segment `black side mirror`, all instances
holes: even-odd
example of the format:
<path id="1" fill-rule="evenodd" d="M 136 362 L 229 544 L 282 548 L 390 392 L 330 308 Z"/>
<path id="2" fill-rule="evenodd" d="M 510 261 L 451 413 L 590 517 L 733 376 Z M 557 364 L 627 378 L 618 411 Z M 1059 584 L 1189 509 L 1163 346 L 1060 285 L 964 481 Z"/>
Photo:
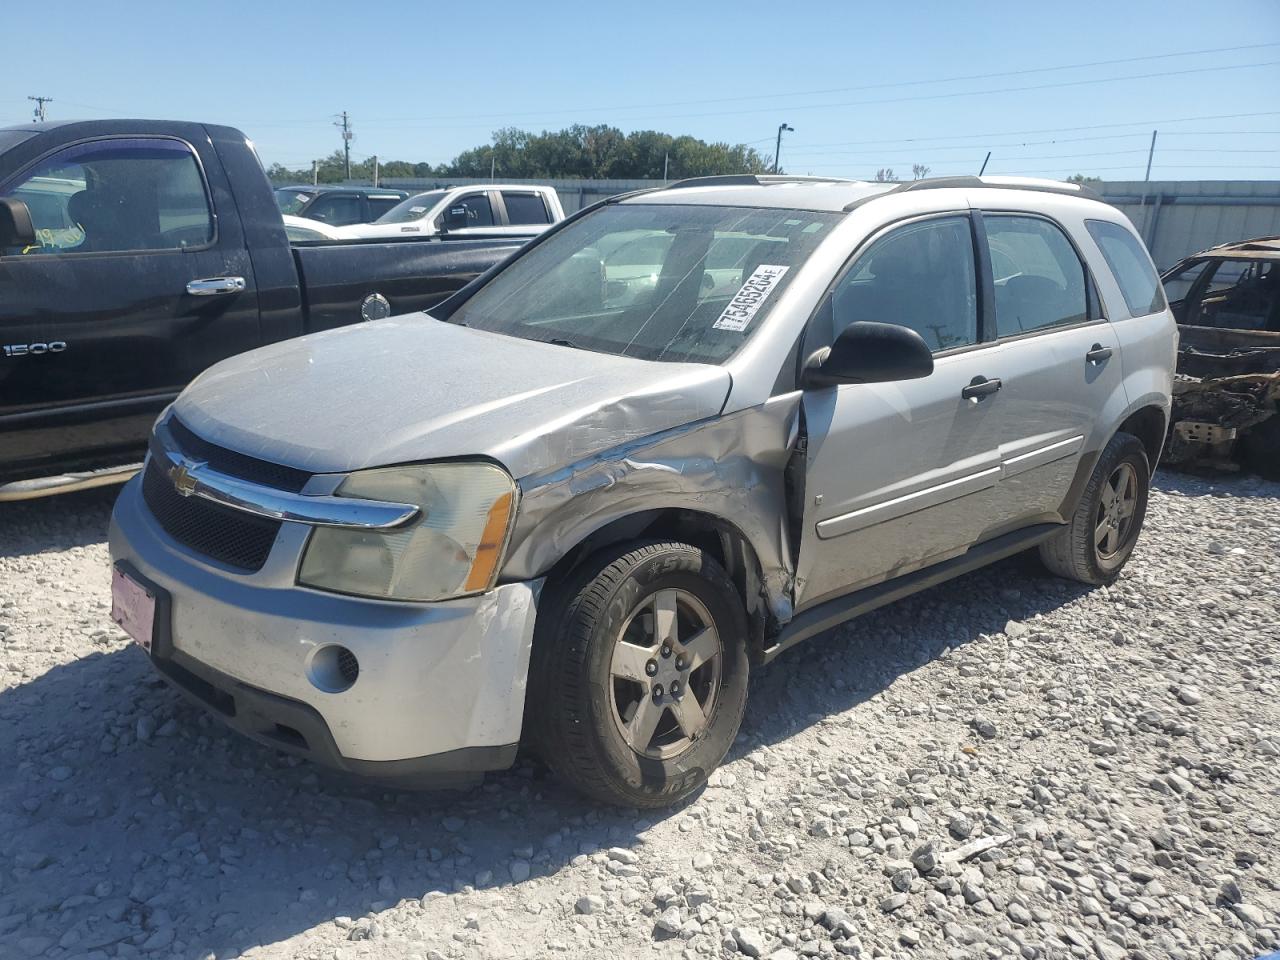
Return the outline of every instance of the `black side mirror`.
<path id="1" fill-rule="evenodd" d="M 934 366 L 932 352 L 918 332 L 900 325 L 870 322 L 854 322 L 838 335 L 833 345 L 814 352 L 806 361 L 803 374 L 803 385 L 807 387 L 821 387 L 850 383 L 873 383 L 922 378 L 932 374 Z"/>
<path id="2" fill-rule="evenodd" d="M 469 220 L 467 207 L 460 205 L 449 208 L 443 216 L 443 226 L 447 229 L 451 230 L 464 228 L 468 226 Z"/>
<path id="3" fill-rule="evenodd" d="M 0 198 L 0 249 L 16 247 L 23 248 L 37 244 L 36 235 L 28 206 L 24 201 L 11 198 Z"/>

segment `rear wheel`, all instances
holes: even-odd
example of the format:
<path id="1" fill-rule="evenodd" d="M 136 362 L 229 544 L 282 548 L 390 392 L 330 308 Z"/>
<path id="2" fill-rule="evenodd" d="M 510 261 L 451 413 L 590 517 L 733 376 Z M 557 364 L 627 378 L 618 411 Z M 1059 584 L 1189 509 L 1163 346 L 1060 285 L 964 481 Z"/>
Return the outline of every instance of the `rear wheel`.
<path id="1" fill-rule="evenodd" d="M 562 584 L 552 586 L 539 611 L 526 719 L 539 753 L 552 768 L 578 790 L 608 802 L 641 808 L 670 805 L 700 788 L 724 756 L 738 731 L 745 703 L 748 671 L 745 614 L 736 589 L 716 560 L 688 544 L 661 541 L 598 554 Z"/>
<path id="2" fill-rule="evenodd" d="M 1149 491 L 1150 470 L 1144 446 L 1135 436 L 1118 432 L 1102 451 L 1071 521 L 1062 531 L 1040 545 L 1040 556 L 1046 567 L 1055 574 L 1085 583 L 1100 585 L 1114 582 L 1132 552 L 1143 524 Z"/>

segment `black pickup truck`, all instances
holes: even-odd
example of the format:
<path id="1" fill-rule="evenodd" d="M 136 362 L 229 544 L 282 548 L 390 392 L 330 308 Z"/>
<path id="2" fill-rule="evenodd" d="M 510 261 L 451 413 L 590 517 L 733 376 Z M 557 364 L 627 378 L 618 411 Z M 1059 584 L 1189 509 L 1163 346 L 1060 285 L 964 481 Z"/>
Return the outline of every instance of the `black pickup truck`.
<path id="1" fill-rule="evenodd" d="M 123 480 L 139 467 L 152 420 L 192 378 L 216 361 L 267 343 L 350 323 L 429 308 L 517 249 L 523 238 L 436 238 L 290 243 L 269 183 L 251 142 L 236 129 L 185 122 L 98 120 L 0 128 L 0 501 L 21 499 Z"/>

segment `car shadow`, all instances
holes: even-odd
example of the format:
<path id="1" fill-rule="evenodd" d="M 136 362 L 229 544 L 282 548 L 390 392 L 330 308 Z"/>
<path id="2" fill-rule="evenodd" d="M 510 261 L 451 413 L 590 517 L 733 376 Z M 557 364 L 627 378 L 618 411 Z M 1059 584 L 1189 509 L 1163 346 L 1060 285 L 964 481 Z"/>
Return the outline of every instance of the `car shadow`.
<path id="1" fill-rule="evenodd" d="M 237 736 L 162 684 L 139 649 L 101 638 L 102 649 L 0 690 L 0 852 L 15 882 L 0 886 L 0 956 L 25 936 L 70 937 L 75 953 L 126 942 L 139 945 L 171 925 L 185 954 L 230 953 L 280 941 L 339 917 L 359 917 L 407 899 L 466 889 L 495 890 L 525 878 L 555 874 L 579 858 L 613 847 L 642 848 L 648 828 L 700 801 L 660 812 L 603 808 L 571 793 L 528 757 L 469 792 L 395 793 L 341 777 Z M 831 716 L 856 711 L 898 678 L 1015 620 L 1026 620 L 1082 597 L 1088 588 L 1049 577 L 1025 554 L 878 610 L 787 652 L 753 676 L 744 726 L 727 762 L 780 742 Z M 102 531 L 77 531 L 52 523 L 44 551 L 101 542 Z M 31 548 L 40 533 L 37 525 L 0 547 L 0 556 Z M 83 504 L 86 517 L 98 517 L 98 503 Z"/>

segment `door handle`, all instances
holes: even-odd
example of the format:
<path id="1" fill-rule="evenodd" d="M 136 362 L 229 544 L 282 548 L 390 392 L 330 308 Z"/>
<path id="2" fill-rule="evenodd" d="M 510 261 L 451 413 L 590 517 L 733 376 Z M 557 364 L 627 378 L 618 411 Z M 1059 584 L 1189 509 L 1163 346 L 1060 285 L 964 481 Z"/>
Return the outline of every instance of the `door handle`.
<path id="1" fill-rule="evenodd" d="M 213 278 L 191 280 L 186 286 L 186 293 L 193 296 L 214 296 L 232 294 L 242 292 L 246 289 L 246 280 L 242 277 L 217 277 Z"/>
<path id="2" fill-rule="evenodd" d="M 981 376 L 976 376 L 962 391 L 961 395 L 963 399 L 979 402 L 989 396 L 994 394 L 1002 388 L 1002 381 L 998 378 L 989 379 Z"/>
<path id="3" fill-rule="evenodd" d="M 1085 356 L 1088 363 L 1096 365 L 1108 359 L 1112 356 L 1112 349 L 1104 346 L 1099 343 L 1095 343 Z"/>

